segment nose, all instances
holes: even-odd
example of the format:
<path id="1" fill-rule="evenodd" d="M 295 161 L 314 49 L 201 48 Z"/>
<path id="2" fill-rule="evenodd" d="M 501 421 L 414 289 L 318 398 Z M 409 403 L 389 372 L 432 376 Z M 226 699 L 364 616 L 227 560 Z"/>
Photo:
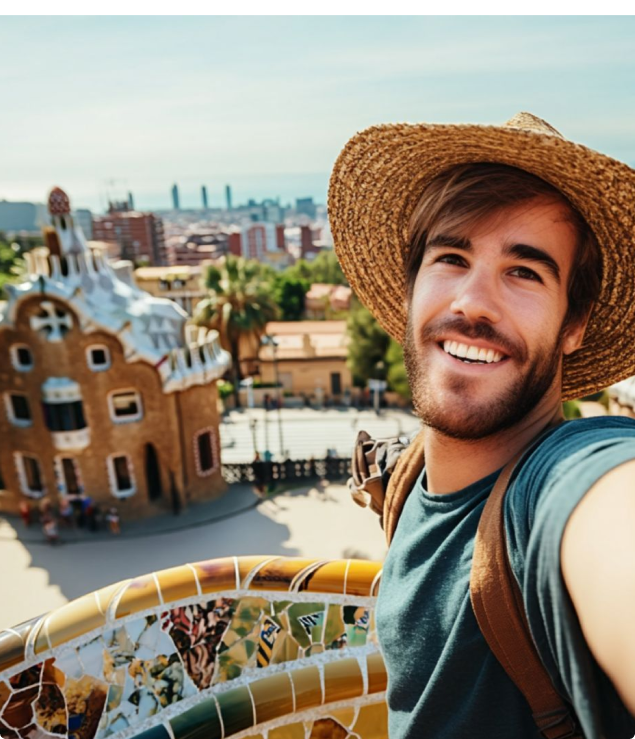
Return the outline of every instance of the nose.
<path id="1" fill-rule="evenodd" d="M 472 269 L 464 278 L 457 287 L 455 296 L 450 307 L 452 312 L 463 316 L 471 322 L 485 321 L 494 324 L 499 322 L 502 317 L 500 302 L 494 277 L 485 269 Z"/>

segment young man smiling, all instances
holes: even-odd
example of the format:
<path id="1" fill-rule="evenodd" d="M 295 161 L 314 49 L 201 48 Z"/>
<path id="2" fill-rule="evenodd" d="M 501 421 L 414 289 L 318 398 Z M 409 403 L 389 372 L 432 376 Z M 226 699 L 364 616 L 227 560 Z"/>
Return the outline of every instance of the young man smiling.
<path id="1" fill-rule="evenodd" d="M 336 250 L 351 285 L 392 336 L 402 341 L 414 405 L 424 428 L 396 466 L 416 470 L 405 496 L 387 498 L 383 518 L 391 545 L 385 563 L 377 611 L 378 631 L 389 674 L 388 698 L 391 739 L 403 737 L 517 737 L 546 737 L 628 738 L 635 733 L 635 425 L 623 418 L 592 419 L 558 425 L 563 400 L 588 394 L 635 373 L 634 324 L 635 172 L 626 166 L 562 138 L 551 126 L 529 114 L 520 114 L 503 126 L 386 125 L 364 131 L 349 142 L 335 164 L 329 196 L 329 212 Z M 479 628 L 470 598 L 470 575 L 480 515 L 502 469 L 517 457 L 502 509 L 508 555 L 537 654 L 569 712 L 554 719 L 534 716 L 519 689 L 495 658 Z"/>

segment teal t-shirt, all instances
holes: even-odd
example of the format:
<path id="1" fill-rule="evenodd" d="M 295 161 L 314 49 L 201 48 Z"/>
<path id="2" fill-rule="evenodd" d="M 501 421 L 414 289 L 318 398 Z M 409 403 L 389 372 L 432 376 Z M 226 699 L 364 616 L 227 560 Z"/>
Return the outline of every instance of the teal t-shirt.
<path id="1" fill-rule="evenodd" d="M 389 735 L 393 739 L 535 739 L 539 736 L 526 701 L 490 651 L 478 627 L 470 602 L 469 583 L 475 534 L 484 505 L 498 474 L 493 474 L 457 492 L 440 496 L 426 492 L 424 471 L 405 504 L 385 562 L 377 606 L 378 633 L 388 672 Z M 587 648 L 560 571 L 560 543 L 568 517 L 591 486 L 611 469 L 635 457 L 635 421 L 617 416 L 570 421 L 552 430 L 518 467 L 505 498 L 505 521 L 511 565 L 522 591 L 530 627 L 542 660 L 562 696 L 572 704 L 586 739 L 630 739 L 635 733 L 635 722 Z"/>

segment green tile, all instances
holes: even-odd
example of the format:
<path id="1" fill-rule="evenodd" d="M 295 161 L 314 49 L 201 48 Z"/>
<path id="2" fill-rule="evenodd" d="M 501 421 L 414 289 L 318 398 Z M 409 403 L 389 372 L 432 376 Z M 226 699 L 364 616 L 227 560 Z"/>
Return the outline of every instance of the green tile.
<path id="1" fill-rule="evenodd" d="M 170 739 L 170 736 L 167 730 L 163 724 L 159 724 L 141 733 L 135 735 L 135 739 Z"/>
<path id="2" fill-rule="evenodd" d="M 175 739 L 221 739 L 222 730 L 215 702 L 212 698 L 206 698 L 186 711 L 169 720 Z"/>
<path id="3" fill-rule="evenodd" d="M 248 688 L 243 686 L 218 694 L 217 698 L 221 712 L 226 737 L 254 726 L 253 707 Z"/>

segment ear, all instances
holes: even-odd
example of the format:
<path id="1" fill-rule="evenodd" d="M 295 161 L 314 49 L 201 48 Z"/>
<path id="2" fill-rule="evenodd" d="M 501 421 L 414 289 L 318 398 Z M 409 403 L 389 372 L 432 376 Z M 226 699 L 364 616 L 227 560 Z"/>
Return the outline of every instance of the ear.
<path id="1" fill-rule="evenodd" d="M 580 319 L 575 323 L 571 324 L 565 328 L 563 346 L 563 355 L 569 355 L 576 351 L 582 345 L 586 328 L 592 311 L 593 305 L 584 317 Z"/>

